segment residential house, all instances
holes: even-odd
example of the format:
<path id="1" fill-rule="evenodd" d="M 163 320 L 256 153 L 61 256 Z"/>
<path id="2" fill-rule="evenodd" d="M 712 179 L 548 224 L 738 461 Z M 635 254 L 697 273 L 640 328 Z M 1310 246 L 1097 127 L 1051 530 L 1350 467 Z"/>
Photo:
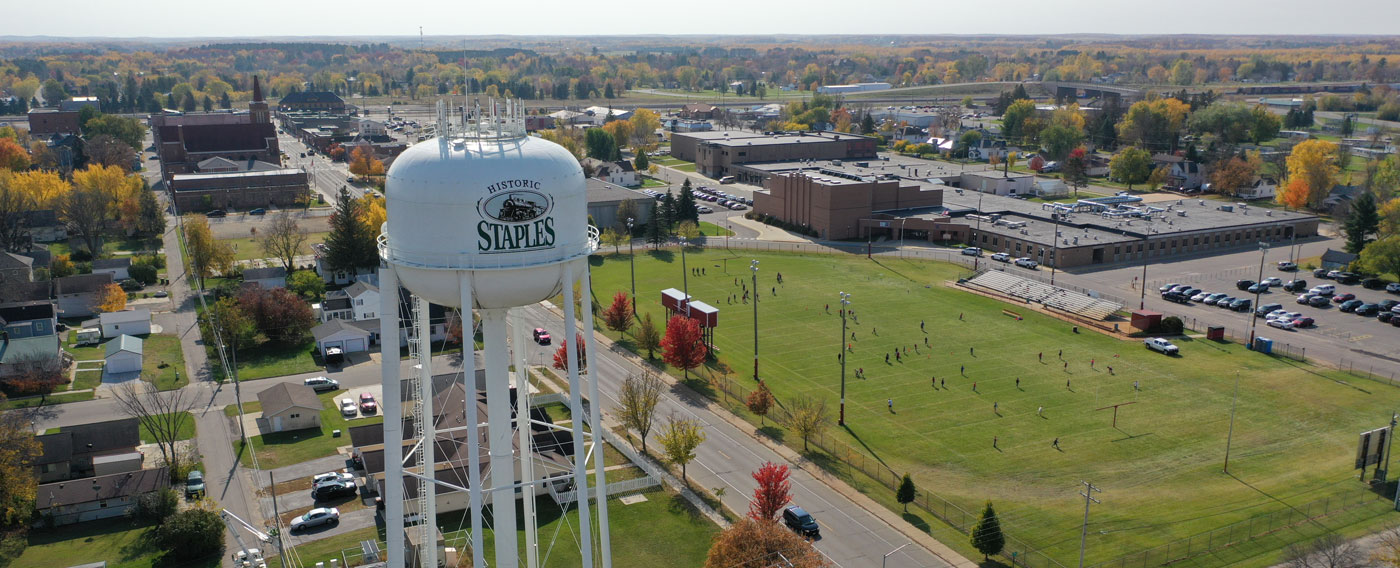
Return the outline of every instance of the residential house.
<path id="1" fill-rule="evenodd" d="M 377 319 L 377 315 L 380 305 L 379 290 L 377 286 L 363 281 L 356 281 L 346 288 L 326 292 L 325 297 L 321 310 L 320 321 L 325 322 L 335 319 L 358 321 Z"/>
<path id="2" fill-rule="evenodd" d="M 105 286 L 114 282 L 113 273 L 92 273 L 65 277 L 54 279 L 54 292 L 56 296 L 61 317 L 68 318 L 89 317 L 96 313 L 94 309 L 100 292 Z"/>
<path id="3" fill-rule="evenodd" d="M 1277 194 L 1277 182 L 1270 178 L 1261 177 L 1255 180 L 1253 184 L 1239 189 L 1235 193 L 1236 197 L 1246 200 L 1252 200 L 1272 198 Z"/>
<path id="4" fill-rule="evenodd" d="M 96 274 L 107 273 L 111 273 L 115 281 L 125 280 L 130 278 L 129 271 L 131 264 L 131 257 L 122 257 L 120 258 L 104 259 L 92 260 L 92 273 Z"/>
<path id="5" fill-rule="evenodd" d="M 340 348 L 345 353 L 366 352 L 371 344 L 372 333 L 368 330 L 357 326 L 351 321 L 343 319 L 334 319 L 315 327 L 311 330 L 318 351 L 324 356 L 329 348 Z M 377 318 L 373 325 L 378 326 Z"/>
<path id="6" fill-rule="evenodd" d="M 60 220 L 55 210 L 51 209 L 25 211 L 16 220 L 21 223 L 28 235 L 30 242 L 39 243 L 46 243 L 62 241 L 68 239 L 67 225 Z"/>
<path id="7" fill-rule="evenodd" d="M 143 358 L 143 342 L 140 338 L 123 334 L 108 342 L 105 347 L 104 368 L 104 374 L 109 376 L 123 373 L 140 372 L 142 368 Z"/>
<path id="8" fill-rule="evenodd" d="M 170 474 L 166 467 L 111 474 L 84 480 L 66 481 L 38 486 L 35 498 L 36 526 L 63 525 L 124 516 L 134 511 L 141 497 L 169 488 Z"/>
<path id="9" fill-rule="evenodd" d="M 1181 156 L 1166 154 L 1157 154 L 1152 157 L 1154 167 L 1168 167 L 1166 185 L 1188 190 L 1200 189 L 1206 180 L 1204 169 L 1198 163 L 1187 160 Z"/>
<path id="10" fill-rule="evenodd" d="M 1019 152 L 1019 149 L 1015 147 L 1008 147 L 1005 141 L 993 139 L 985 134 L 977 143 L 970 146 L 967 151 L 967 155 L 968 159 L 983 161 L 989 161 L 994 157 L 999 160 L 1004 161 L 1009 154 L 1015 152 Z"/>
<path id="11" fill-rule="evenodd" d="M 1320 209 L 1329 213 L 1338 218 L 1343 218 L 1349 214 L 1352 201 L 1363 192 L 1365 188 L 1353 185 L 1336 185 L 1322 201 Z"/>
<path id="12" fill-rule="evenodd" d="M 63 366 L 59 338 L 56 331 L 57 321 L 56 308 L 51 300 L 34 301 L 0 304 L 0 351 L 0 377 L 14 376 L 37 370 L 55 373 Z"/>
<path id="13" fill-rule="evenodd" d="M 33 278 L 33 258 L 9 252 L 0 252 L 0 286 L 6 286 L 11 283 L 22 282 L 31 282 Z"/>
<path id="14" fill-rule="evenodd" d="M 140 308 L 100 314 L 98 318 L 102 336 L 109 339 L 124 335 L 146 335 L 151 333 L 151 313 L 149 309 Z"/>
<path id="15" fill-rule="evenodd" d="M 896 129 L 893 136 L 893 140 L 903 140 L 910 143 L 920 144 L 921 143 L 929 143 L 929 133 L 927 129 L 916 126 L 905 126 Z"/>
<path id="16" fill-rule="evenodd" d="M 260 403 L 262 415 L 258 419 L 259 427 L 265 432 L 277 432 L 315 428 L 321 428 L 320 412 L 324 406 L 310 387 L 300 384 L 283 382 L 257 393 L 257 398 Z"/>
<path id="17" fill-rule="evenodd" d="M 627 187 L 639 186 L 641 181 L 632 163 L 625 160 L 611 161 L 605 161 L 592 158 L 584 158 L 581 163 L 585 168 L 592 170 L 592 177 L 604 180 L 616 185 Z"/>
<path id="18" fill-rule="evenodd" d="M 243 283 L 256 284 L 265 289 L 281 288 L 285 288 L 286 284 L 287 271 L 284 267 L 281 266 L 262 268 L 252 268 L 243 270 Z"/>
<path id="19" fill-rule="evenodd" d="M 140 444 L 139 423 L 135 417 L 63 427 L 58 433 L 37 435 L 35 439 L 40 443 L 41 454 L 35 461 L 33 466 L 40 483 L 76 479 L 93 476 L 96 472 L 95 460 L 110 456 L 124 456 L 135 452 Z"/>
<path id="20" fill-rule="evenodd" d="M 1358 255 L 1342 251 L 1334 250 L 1329 248 L 1321 255 L 1320 262 L 1321 268 L 1332 270 L 1343 270 L 1358 259 Z"/>
<path id="21" fill-rule="evenodd" d="M 707 103 L 691 103 L 685 105 L 679 113 L 681 117 L 694 120 L 699 119 L 707 120 L 712 118 L 717 107 Z"/>
<path id="22" fill-rule="evenodd" d="M 48 149 L 56 158 L 58 172 L 66 178 L 70 176 L 74 170 L 80 169 L 86 165 L 87 159 L 85 150 L 86 144 L 82 137 L 76 134 L 54 134 L 43 140 Z"/>
<path id="23" fill-rule="evenodd" d="M 332 269 L 326 261 L 328 247 L 323 243 L 315 243 L 311 245 L 315 259 L 315 270 L 327 284 L 336 285 L 346 285 L 362 280 L 377 284 L 377 268 L 363 267 L 352 273 L 348 271 Z"/>
<path id="24" fill-rule="evenodd" d="M 38 282 L 6 280 L 0 283 L 0 304 L 19 302 L 41 301 L 48 301 L 52 298 L 53 281 L 38 281 Z"/>

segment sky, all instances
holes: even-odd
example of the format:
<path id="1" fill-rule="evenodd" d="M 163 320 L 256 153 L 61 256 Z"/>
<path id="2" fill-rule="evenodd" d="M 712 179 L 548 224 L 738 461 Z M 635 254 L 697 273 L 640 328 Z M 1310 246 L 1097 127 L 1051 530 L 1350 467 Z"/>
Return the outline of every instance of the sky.
<path id="1" fill-rule="evenodd" d="M 1400 34 L 1400 0 L 1350 0 L 1335 3 L 1312 0 L 1084 0 L 1069 3 L 1038 0 L 709 0 L 694 2 L 643 0 L 528 0 L 524 2 L 498 2 L 423 0 L 345 0 L 331 1 L 243 0 L 211 4 L 181 0 L 71 0 L 58 4 L 29 1 L 10 2 L 0 23 L 0 36 L 121 37 L 396 36 L 435 35 L 517 35 L 531 37 L 558 35 L 706 34 L 992 34 L 1041 35 L 1075 33 L 1154 34 L 1266 34 L 1289 35 L 1344 34 Z"/>

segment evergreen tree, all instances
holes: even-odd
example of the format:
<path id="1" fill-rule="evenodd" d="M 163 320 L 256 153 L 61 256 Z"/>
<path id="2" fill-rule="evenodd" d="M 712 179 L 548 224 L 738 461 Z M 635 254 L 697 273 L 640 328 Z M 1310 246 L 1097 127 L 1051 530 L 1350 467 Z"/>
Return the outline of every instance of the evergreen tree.
<path id="1" fill-rule="evenodd" d="M 221 109 L 231 109 L 231 100 L 227 90 L 221 94 L 219 105 Z"/>
<path id="2" fill-rule="evenodd" d="M 326 240 L 327 252 L 326 263 L 334 270 L 352 273 L 361 268 L 372 268 L 378 265 L 378 257 L 375 236 L 367 225 L 360 221 L 358 201 L 350 197 L 348 190 L 342 189 L 337 199 L 336 210 L 330 220 L 331 230 Z"/>
<path id="3" fill-rule="evenodd" d="M 611 83 L 607 83 L 605 87 L 604 97 L 608 99 L 612 99 L 616 97 Z"/>
<path id="4" fill-rule="evenodd" d="M 660 218 L 659 212 L 654 210 L 651 221 L 647 223 L 646 227 L 645 238 L 646 242 L 656 247 L 664 243 L 668 237 L 668 232 L 662 225 L 662 221 Z"/>
<path id="5" fill-rule="evenodd" d="M 1011 98 L 1013 101 L 1017 100 L 1028 99 L 1032 98 L 1028 94 L 1023 84 L 1017 84 L 1013 90 L 1011 94 Z"/>
<path id="6" fill-rule="evenodd" d="M 676 218 L 678 222 L 689 220 L 699 225 L 699 211 L 693 191 L 687 187 L 683 187 L 679 198 L 676 204 Z"/>
<path id="7" fill-rule="evenodd" d="M 861 121 L 861 133 L 867 135 L 872 134 L 875 130 L 875 126 L 873 117 L 869 112 L 865 112 Z"/>
<path id="8" fill-rule="evenodd" d="M 1004 549 L 1005 539 L 994 509 L 989 499 L 979 520 L 971 532 L 971 545 L 984 554 L 984 561 L 991 555 L 998 554 Z"/>
<path id="9" fill-rule="evenodd" d="M 138 232 L 150 235 L 158 235 L 162 233 L 165 227 L 165 220 L 163 212 L 153 191 L 147 187 L 142 189 L 139 198 L 139 214 L 136 228 Z"/>
<path id="10" fill-rule="evenodd" d="M 1340 128 L 1341 136 L 1346 137 L 1351 136 L 1354 131 L 1354 124 L 1351 115 L 1349 114 L 1345 116 Z"/>
<path id="11" fill-rule="evenodd" d="M 1343 226 L 1343 230 L 1346 236 L 1346 251 L 1358 255 L 1379 229 L 1379 217 L 1375 198 L 1372 192 L 1363 190 L 1351 204 L 1348 216 Z"/>
<path id="12" fill-rule="evenodd" d="M 192 112 L 196 110 L 197 102 L 192 92 L 186 92 L 181 104 L 181 109 L 186 112 Z"/>
<path id="13" fill-rule="evenodd" d="M 204 111 L 208 112 L 212 111 L 213 107 L 213 100 L 207 95 L 205 95 L 202 100 L 202 106 Z"/>
<path id="14" fill-rule="evenodd" d="M 658 212 L 661 224 L 668 236 L 675 224 L 679 221 L 677 201 L 673 192 L 669 190 L 661 202 Z"/>
<path id="15" fill-rule="evenodd" d="M 168 94 L 166 101 L 165 108 L 173 110 L 179 108 L 179 103 L 173 93 Z"/>
<path id="16" fill-rule="evenodd" d="M 908 504 L 914 501 L 916 494 L 915 486 L 910 475 L 905 473 L 897 490 L 896 501 L 904 505 L 904 512 L 908 511 Z"/>

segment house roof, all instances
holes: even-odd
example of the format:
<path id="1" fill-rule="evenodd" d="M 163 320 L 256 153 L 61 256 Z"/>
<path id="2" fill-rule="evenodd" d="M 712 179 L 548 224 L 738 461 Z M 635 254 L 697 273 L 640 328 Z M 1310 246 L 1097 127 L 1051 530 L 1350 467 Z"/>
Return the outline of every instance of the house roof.
<path id="1" fill-rule="evenodd" d="M 57 433 L 36 436 L 44 452 L 38 463 L 51 463 L 69 461 L 75 455 L 103 453 L 116 449 L 134 448 L 140 444 L 139 423 L 135 417 L 116 420 L 99 422 L 64 427 Z"/>
<path id="2" fill-rule="evenodd" d="M 713 105 L 705 103 L 690 103 L 683 107 L 686 112 L 706 112 L 715 110 L 717 108 Z"/>
<path id="3" fill-rule="evenodd" d="M 105 357 L 109 358 L 118 353 L 124 351 L 139 354 L 143 354 L 143 341 L 139 338 L 130 335 L 122 334 L 115 339 L 110 341 L 106 344 Z"/>
<path id="4" fill-rule="evenodd" d="M 12 338 L 0 344 L 0 364 L 12 364 L 24 362 L 51 361 L 57 357 L 59 353 L 58 334 L 48 334 L 21 338 Z"/>
<path id="5" fill-rule="evenodd" d="M 49 281 L 40 281 L 38 282 L 7 282 L 4 286 L 0 286 L 0 303 L 9 302 L 28 302 L 46 300 L 50 298 L 53 284 Z"/>
<path id="6" fill-rule="evenodd" d="M 275 385 L 256 394 L 261 405 L 263 416 L 271 416 L 279 414 L 292 408 L 302 408 L 318 412 L 322 409 L 322 405 L 320 400 L 312 389 L 304 385 L 286 382 Z"/>
<path id="7" fill-rule="evenodd" d="M 51 209 L 24 211 L 20 217 L 31 227 L 47 227 L 59 225 L 60 223 L 56 210 Z"/>
<path id="8" fill-rule="evenodd" d="M 56 316 L 56 310 L 53 301 L 29 301 L 0 304 L 0 326 L 9 323 L 52 318 Z"/>
<path id="9" fill-rule="evenodd" d="M 322 307 L 323 311 L 337 311 L 349 309 L 351 306 L 349 298 L 343 297 L 337 297 L 333 298 L 329 298 L 323 302 Z"/>
<path id="10" fill-rule="evenodd" d="M 95 260 L 91 262 L 93 269 L 104 269 L 127 268 L 131 267 L 131 258 L 127 257 L 121 257 L 123 258 L 101 259 Z"/>
<path id="11" fill-rule="evenodd" d="M 58 278 L 54 280 L 56 290 L 55 293 L 59 295 L 70 294 L 95 293 L 106 285 L 114 282 L 114 276 L 110 273 L 92 273 Z"/>
<path id="12" fill-rule="evenodd" d="M 333 319 L 325 323 L 317 326 L 311 330 L 314 338 L 318 342 L 322 341 L 341 331 L 349 330 L 358 335 L 368 335 L 367 331 L 354 326 L 345 320 L 337 319 Z"/>
<path id="13" fill-rule="evenodd" d="M 238 124 L 185 125 L 161 127 L 161 140 L 170 141 L 181 140 L 186 151 L 197 153 L 252 150 L 265 150 L 268 145 L 268 138 L 276 138 L 276 127 L 270 123 L 245 123 Z"/>
<path id="14" fill-rule="evenodd" d="M 361 280 L 357 280 L 342 290 L 347 296 L 352 298 L 357 297 L 367 291 L 373 291 L 377 293 L 379 291 L 377 287 Z"/>
<path id="15" fill-rule="evenodd" d="M 245 281 L 254 280 L 260 280 L 274 278 L 285 278 L 287 273 L 286 268 L 280 267 L 257 268 L 245 269 L 243 272 L 243 277 Z"/>
<path id="16" fill-rule="evenodd" d="M 9 252 L 0 254 L 0 269 L 28 268 L 32 269 L 33 259 L 29 257 Z"/>
<path id="17" fill-rule="evenodd" d="M 1359 258 L 1358 255 L 1331 249 L 1327 249 L 1320 258 L 1321 262 L 1341 264 L 1348 264 Z"/>
<path id="18" fill-rule="evenodd" d="M 344 104 L 344 100 L 339 96 L 331 92 L 325 91 L 304 91 L 290 93 L 280 99 L 278 105 L 330 102 Z"/>
<path id="19" fill-rule="evenodd" d="M 599 203 L 618 202 L 626 200 L 645 201 L 652 201 L 652 198 L 638 191 L 631 190 L 598 178 L 587 178 L 586 183 L 586 201 L 590 204 Z"/>
<path id="20" fill-rule="evenodd" d="M 145 321 L 150 321 L 151 317 L 150 309 L 144 308 L 138 309 L 131 309 L 115 312 L 107 312 L 99 314 L 98 320 L 102 326 L 111 323 L 121 323 Z"/>
<path id="21" fill-rule="evenodd" d="M 169 472 L 166 467 L 152 469 L 145 469 L 96 477 L 59 482 L 39 486 L 36 495 L 35 509 L 43 510 L 58 506 L 68 506 L 77 504 L 135 496 L 153 492 L 169 486 Z"/>

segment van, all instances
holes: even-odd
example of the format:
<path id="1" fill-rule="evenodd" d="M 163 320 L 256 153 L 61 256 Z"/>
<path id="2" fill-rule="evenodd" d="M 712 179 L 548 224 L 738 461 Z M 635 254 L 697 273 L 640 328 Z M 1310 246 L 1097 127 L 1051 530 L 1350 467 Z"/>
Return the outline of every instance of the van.
<path id="1" fill-rule="evenodd" d="M 736 183 L 737 179 L 733 176 L 724 176 L 719 179 L 719 183 L 724 184 L 731 184 Z"/>

